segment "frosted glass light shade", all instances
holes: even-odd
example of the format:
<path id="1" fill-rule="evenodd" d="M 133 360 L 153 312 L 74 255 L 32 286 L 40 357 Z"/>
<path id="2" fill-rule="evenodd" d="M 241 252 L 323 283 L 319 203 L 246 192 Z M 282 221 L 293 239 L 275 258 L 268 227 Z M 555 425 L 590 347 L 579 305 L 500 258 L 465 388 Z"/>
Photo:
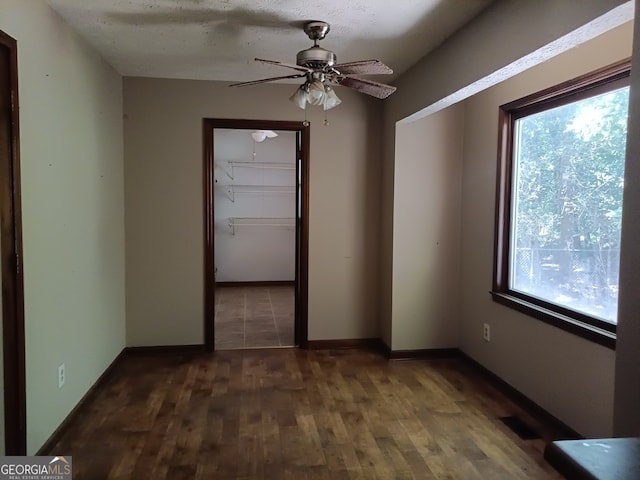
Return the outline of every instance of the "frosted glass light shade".
<path id="1" fill-rule="evenodd" d="M 258 131 L 254 132 L 252 132 L 251 135 L 254 141 L 259 142 L 261 142 L 265 140 L 266 139 L 266 135 L 262 132 Z"/>
<path id="2" fill-rule="evenodd" d="M 337 96 L 333 88 L 326 86 L 325 89 L 325 95 L 324 102 L 323 106 L 324 110 L 328 110 L 337 106 L 341 103 L 341 99 Z"/>
<path id="3" fill-rule="evenodd" d="M 305 109 L 307 104 L 314 105 L 323 106 L 323 110 L 327 110 L 333 108 L 339 105 L 341 101 L 331 86 L 325 84 L 319 80 L 314 80 L 311 82 L 306 82 L 298 88 L 290 98 L 293 103 L 301 109 Z"/>
<path id="4" fill-rule="evenodd" d="M 307 99 L 307 102 L 312 105 L 321 105 L 324 103 L 325 95 L 325 90 L 324 85 L 320 80 L 315 80 L 310 83 Z"/>
<path id="5" fill-rule="evenodd" d="M 273 138 L 278 136 L 278 134 L 271 130 L 257 130 L 253 132 L 252 131 L 251 135 L 254 141 L 258 142 L 262 142 L 263 141 L 267 138 Z"/>
<path id="6" fill-rule="evenodd" d="M 298 108 L 305 109 L 307 101 L 307 93 L 305 90 L 305 85 L 301 85 L 294 93 L 290 98 L 290 102 L 291 100 Z"/>

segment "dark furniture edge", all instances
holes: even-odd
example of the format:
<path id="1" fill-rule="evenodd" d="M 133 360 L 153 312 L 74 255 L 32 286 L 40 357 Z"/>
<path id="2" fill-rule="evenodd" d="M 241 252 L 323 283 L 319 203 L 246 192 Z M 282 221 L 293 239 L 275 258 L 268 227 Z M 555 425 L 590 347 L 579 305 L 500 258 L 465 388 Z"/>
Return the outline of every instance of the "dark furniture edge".
<path id="1" fill-rule="evenodd" d="M 628 438 L 603 438 L 553 441 L 546 446 L 544 452 L 544 459 L 567 479 L 572 480 L 630 480 L 640 478 L 640 437 L 630 437 Z"/>

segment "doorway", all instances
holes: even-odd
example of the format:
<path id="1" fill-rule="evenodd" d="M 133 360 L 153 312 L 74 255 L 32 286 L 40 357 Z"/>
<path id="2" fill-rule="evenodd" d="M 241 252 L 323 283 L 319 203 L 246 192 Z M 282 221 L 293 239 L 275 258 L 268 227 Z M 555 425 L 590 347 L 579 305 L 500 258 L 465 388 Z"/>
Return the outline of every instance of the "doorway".
<path id="1" fill-rule="evenodd" d="M 2 399 L 4 404 L 0 411 L 3 417 L 1 424 L 4 428 L 4 442 L 3 455 L 26 455 L 26 414 L 25 357 L 22 256 L 22 241 L 20 183 L 18 104 L 17 53 L 17 41 L 0 30 L 0 253 L 2 292 L 2 353 L 1 357 L 3 370 L 2 386 L 3 392 Z"/>
<path id="2" fill-rule="evenodd" d="M 226 313 L 219 309 L 222 302 L 232 302 L 228 310 L 242 311 L 252 304 L 261 314 L 258 322 L 268 321 L 274 325 L 276 336 L 278 331 L 278 313 L 283 313 L 291 297 L 293 321 L 292 344 L 301 347 L 307 347 L 308 257 L 309 142 L 309 126 L 299 122 L 217 119 L 204 119 L 203 125 L 204 151 L 205 235 L 205 315 L 204 324 L 205 342 L 207 349 L 212 351 L 216 349 L 216 309 L 221 317 Z M 257 131 L 282 132 L 283 136 L 292 138 L 291 161 L 282 163 L 277 166 L 273 163 L 259 170 L 291 169 L 291 186 L 280 185 L 275 189 L 274 184 L 282 183 L 282 179 L 276 180 L 278 173 L 268 181 L 272 185 L 259 189 L 263 192 L 290 188 L 295 201 L 293 218 L 216 218 L 216 191 L 219 199 L 232 200 L 243 190 L 256 192 L 255 185 L 241 185 L 236 172 L 248 167 L 258 167 L 257 162 L 229 162 L 227 158 L 216 158 L 216 136 L 219 143 L 224 136 L 239 135 L 251 138 L 251 133 Z M 227 288 L 218 289 L 216 271 L 216 236 L 222 223 L 232 232 L 225 232 L 225 242 L 245 227 L 270 227 L 293 230 L 294 253 L 291 268 L 294 277 L 293 281 L 253 282 L 225 282 Z M 288 274 L 280 272 L 275 275 L 286 279 Z M 228 177 L 229 182 L 219 182 L 220 177 Z M 286 325 L 281 324 L 283 335 L 287 334 Z M 243 317 L 236 315 L 235 321 L 246 321 Z M 227 198 L 219 197 L 222 187 Z M 285 316 L 280 316 L 280 322 L 284 321 Z M 230 277 L 226 272 L 223 276 Z"/>

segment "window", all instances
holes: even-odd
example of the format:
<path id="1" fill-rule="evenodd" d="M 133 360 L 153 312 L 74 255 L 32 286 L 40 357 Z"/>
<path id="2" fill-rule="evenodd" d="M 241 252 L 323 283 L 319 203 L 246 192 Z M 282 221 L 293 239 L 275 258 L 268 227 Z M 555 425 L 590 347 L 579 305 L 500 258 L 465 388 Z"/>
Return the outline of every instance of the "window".
<path id="1" fill-rule="evenodd" d="M 496 219 L 496 237 L 493 296 L 495 300 L 547 322 L 612 348 L 615 344 L 624 167 L 626 144 L 630 64 L 628 60 L 558 86 L 501 106 Z"/>

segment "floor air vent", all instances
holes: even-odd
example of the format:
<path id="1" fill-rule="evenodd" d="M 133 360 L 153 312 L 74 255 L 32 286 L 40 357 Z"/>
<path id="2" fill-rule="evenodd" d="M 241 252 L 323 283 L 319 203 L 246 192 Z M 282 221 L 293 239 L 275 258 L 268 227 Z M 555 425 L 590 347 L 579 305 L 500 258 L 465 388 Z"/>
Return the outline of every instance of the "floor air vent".
<path id="1" fill-rule="evenodd" d="M 538 439 L 542 437 L 524 422 L 523 420 L 516 416 L 508 416 L 506 417 L 500 417 L 501 421 L 523 440 L 529 440 Z"/>

